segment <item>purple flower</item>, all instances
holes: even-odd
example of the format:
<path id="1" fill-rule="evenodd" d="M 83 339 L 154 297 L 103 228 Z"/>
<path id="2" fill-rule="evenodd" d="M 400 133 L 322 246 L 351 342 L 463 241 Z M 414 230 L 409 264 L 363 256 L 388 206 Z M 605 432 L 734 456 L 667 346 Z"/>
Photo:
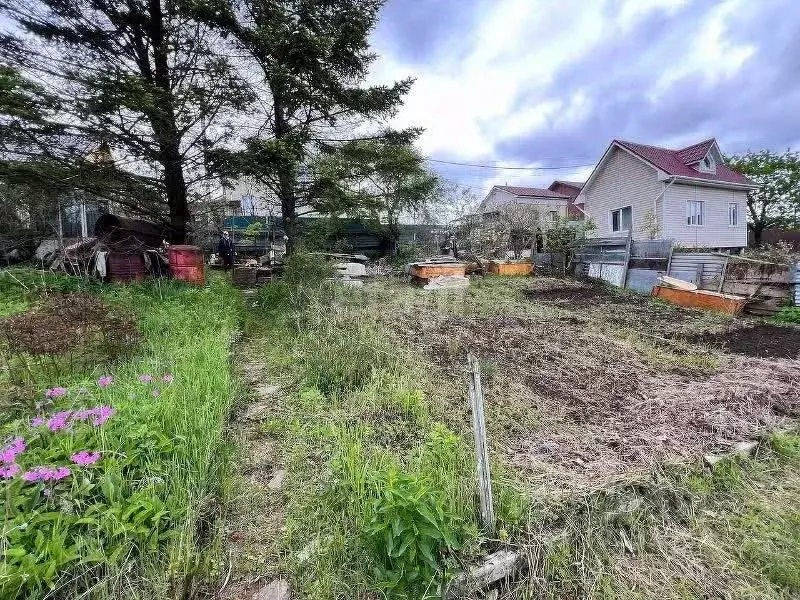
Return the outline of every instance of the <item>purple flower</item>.
<path id="1" fill-rule="evenodd" d="M 166 374 L 162 376 L 162 380 L 164 383 L 169 384 L 173 382 L 175 377 L 171 374 Z"/>
<path id="2" fill-rule="evenodd" d="M 104 424 L 115 414 L 115 410 L 109 406 L 104 406 L 102 407 L 98 407 L 92 410 L 95 417 L 92 423 L 96 426 L 100 426 Z"/>
<path id="3" fill-rule="evenodd" d="M 45 394 L 47 398 L 55 398 L 63 396 L 67 394 L 68 390 L 62 387 L 55 387 L 47 390 Z"/>
<path id="4" fill-rule="evenodd" d="M 39 466 L 25 472 L 22 476 L 23 480 L 30 482 L 43 481 L 59 481 L 71 475 L 71 470 L 66 467 L 56 467 Z"/>
<path id="5" fill-rule="evenodd" d="M 71 461 L 76 464 L 83 466 L 90 465 L 100 460 L 101 456 L 99 452 L 91 452 L 84 450 L 71 455 Z"/>
<path id="6" fill-rule="evenodd" d="M 26 448 L 23 437 L 15 437 L 9 445 L 0 452 L 0 462 L 10 465 L 14 462 L 17 456 L 23 452 Z"/>
<path id="7" fill-rule="evenodd" d="M 50 430 L 51 431 L 55 432 L 65 428 L 67 426 L 67 422 L 73 411 L 66 410 L 68 411 L 61 411 L 56 413 L 47 421 L 47 425 Z"/>
<path id="8" fill-rule="evenodd" d="M 97 381 L 97 385 L 102 388 L 105 388 L 114 383 L 114 378 L 111 376 L 101 376 Z"/>
<path id="9" fill-rule="evenodd" d="M 153 397 L 157 397 L 160 395 L 160 391 L 157 389 L 155 389 L 151 391 Z"/>
<path id="10" fill-rule="evenodd" d="M 12 463 L 12 464 L 0 466 L 0 478 L 5 479 L 10 479 L 14 477 L 21 472 L 21 468 L 16 463 Z"/>
<path id="11" fill-rule="evenodd" d="M 149 383 L 153 381 L 153 377 L 151 375 L 147 374 L 143 374 L 138 376 L 138 378 L 141 383 Z"/>
<path id="12" fill-rule="evenodd" d="M 31 420 L 31 427 L 36 428 L 37 428 L 44 424 L 44 418 L 39 416 L 36 417 Z"/>

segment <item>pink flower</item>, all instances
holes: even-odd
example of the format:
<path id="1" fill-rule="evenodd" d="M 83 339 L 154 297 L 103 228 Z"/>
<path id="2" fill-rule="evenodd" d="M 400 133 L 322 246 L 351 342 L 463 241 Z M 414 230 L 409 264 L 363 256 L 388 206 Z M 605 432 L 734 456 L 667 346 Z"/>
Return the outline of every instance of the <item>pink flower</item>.
<path id="1" fill-rule="evenodd" d="M 57 412 L 47 421 L 47 425 L 50 430 L 54 432 L 63 429 L 67 426 L 67 422 L 72 413 L 70 410 Z"/>
<path id="2" fill-rule="evenodd" d="M 101 376 L 97 381 L 97 385 L 102 388 L 105 388 L 114 383 L 114 378 L 111 376 Z"/>
<path id="3" fill-rule="evenodd" d="M 100 426 L 104 424 L 115 414 L 115 410 L 109 406 L 104 406 L 102 407 L 98 407 L 92 410 L 95 417 L 92 423 L 96 426 Z"/>
<path id="4" fill-rule="evenodd" d="M 71 455 L 71 461 L 76 464 L 83 466 L 93 464 L 100 460 L 101 456 L 99 452 L 91 452 L 84 450 Z"/>
<path id="5" fill-rule="evenodd" d="M 140 382 L 145 383 L 149 383 L 153 381 L 153 377 L 151 375 L 147 374 L 143 374 L 138 377 L 138 378 Z"/>
<path id="6" fill-rule="evenodd" d="M 21 472 L 21 468 L 16 463 L 12 463 L 12 464 L 0 466 L 0 478 L 5 479 L 10 479 L 14 477 Z"/>
<path id="7" fill-rule="evenodd" d="M 37 428 L 44 424 L 44 417 L 40 417 L 36 416 L 38 417 L 33 418 L 31 422 L 31 427 Z"/>
<path id="8" fill-rule="evenodd" d="M 25 472 L 22 476 L 23 480 L 30 482 L 43 481 L 59 481 L 71 475 L 71 470 L 66 467 L 56 467 L 58 468 L 44 466 L 40 466 Z"/>
<path id="9" fill-rule="evenodd" d="M 162 380 L 164 383 L 169 384 L 173 382 L 175 377 L 171 374 L 166 374 L 162 376 Z"/>
<path id="10" fill-rule="evenodd" d="M 62 387 L 55 387 L 46 391 L 46 397 L 51 398 L 55 398 L 63 396 L 67 394 L 68 390 Z"/>
<path id="11" fill-rule="evenodd" d="M 26 448 L 23 437 L 15 437 L 9 445 L 0 452 L 0 462 L 10 465 L 14 462 L 17 456 L 23 452 Z"/>

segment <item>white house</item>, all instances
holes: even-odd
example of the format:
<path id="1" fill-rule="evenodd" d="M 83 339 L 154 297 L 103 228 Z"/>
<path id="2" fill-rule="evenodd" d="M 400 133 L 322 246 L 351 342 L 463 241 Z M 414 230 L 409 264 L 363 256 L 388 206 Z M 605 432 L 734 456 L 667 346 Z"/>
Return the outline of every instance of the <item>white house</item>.
<path id="1" fill-rule="evenodd" d="M 630 233 L 633 240 L 654 238 L 671 239 L 682 246 L 727 249 L 742 248 L 748 246 L 746 196 L 748 191 L 757 187 L 752 181 L 727 167 L 715 139 L 711 139 L 679 150 L 675 150 L 617 140 L 613 140 L 575 200 L 596 224 L 596 229 L 589 234 L 593 237 L 626 236 Z"/>
<path id="2" fill-rule="evenodd" d="M 540 220 L 554 220 L 558 217 L 566 218 L 568 213 L 569 196 L 565 194 L 546 189 L 510 186 L 493 186 L 478 208 L 478 213 L 482 215 L 485 222 L 497 219 L 503 210 L 510 206 L 518 206 L 523 205 L 539 212 Z"/>

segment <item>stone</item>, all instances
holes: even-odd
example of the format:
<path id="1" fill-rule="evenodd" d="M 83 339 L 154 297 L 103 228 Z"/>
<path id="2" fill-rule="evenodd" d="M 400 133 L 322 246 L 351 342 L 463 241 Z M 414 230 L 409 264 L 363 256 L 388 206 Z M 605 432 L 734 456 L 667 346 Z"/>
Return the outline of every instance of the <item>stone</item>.
<path id="1" fill-rule="evenodd" d="M 276 491 L 281 490 L 283 486 L 284 480 L 287 474 L 287 471 L 282 469 L 275 472 L 270 480 L 266 486 L 271 490 Z"/>
<path id="2" fill-rule="evenodd" d="M 469 280 L 467 277 L 455 275 L 453 276 L 447 276 L 443 275 L 432 278 L 422 289 L 429 290 L 452 289 L 463 289 L 469 287 Z"/>
<path id="3" fill-rule="evenodd" d="M 350 262 L 346 263 L 338 263 L 334 265 L 340 275 L 346 278 L 351 277 L 363 277 L 367 275 L 365 265 L 357 262 Z"/>
<path id="4" fill-rule="evenodd" d="M 253 600 L 291 600 L 291 589 L 289 583 L 283 579 L 277 579 L 269 583 L 256 594 L 253 596 Z"/>

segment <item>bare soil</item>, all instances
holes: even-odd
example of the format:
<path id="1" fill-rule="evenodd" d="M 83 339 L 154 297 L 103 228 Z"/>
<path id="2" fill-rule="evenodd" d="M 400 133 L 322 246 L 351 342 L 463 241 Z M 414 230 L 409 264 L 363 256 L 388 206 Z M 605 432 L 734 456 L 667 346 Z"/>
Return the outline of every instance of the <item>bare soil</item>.
<path id="1" fill-rule="evenodd" d="M 741 328 L 712 335 L 705 335 L 695 336 L 690 340 L 696 343 L 704 343 L 721 348 L 723 350 L 731 353 L 760 358 L 775 358 L 796 359 L 800 358 L 800 328 L 791 326 L 780 326 L 768 324 L 759 324 L 749 327 Z"/>
<path id="2" fill-rule="evenodd" d="M 463 368 L 467 351 L 475 352 L 483 365 L 487 423 L 493 452 L 500 453 L 529 486 L 593 486 L 635 473 L 644 473 L 667 461 L 683 461 L 730 448 L 735 442 L 755 438 L 766 430 L 784 426 L 800 415 L 800 360 L 756 358 L 770 352 L 791 353 L 781 341 L 768 345 L 770 335 L 797 343 L 796 329 L 753 324 L 750 320 L 688 310 L 583 282 L 546 279 L 520 284 L 521 299 L 514 307 L 503 307 L 499 314 L 480 314 L 481 309 L 469 309 L 470 316 L 407 307 L 391 314 L 394 334 L 421 353 L 442 374 L 432 392 L 448 396 L 442 418 L 462 429 L 469 426 Z M 471 290 L 473 304 L 492 307 L 491 296 L 498 291 L 494 284 Z M 743 356 L 729 354 L 753 346 L 759 353 Z M 711 340 L 725 340 L 726 345 L 714 344 Z"/>

